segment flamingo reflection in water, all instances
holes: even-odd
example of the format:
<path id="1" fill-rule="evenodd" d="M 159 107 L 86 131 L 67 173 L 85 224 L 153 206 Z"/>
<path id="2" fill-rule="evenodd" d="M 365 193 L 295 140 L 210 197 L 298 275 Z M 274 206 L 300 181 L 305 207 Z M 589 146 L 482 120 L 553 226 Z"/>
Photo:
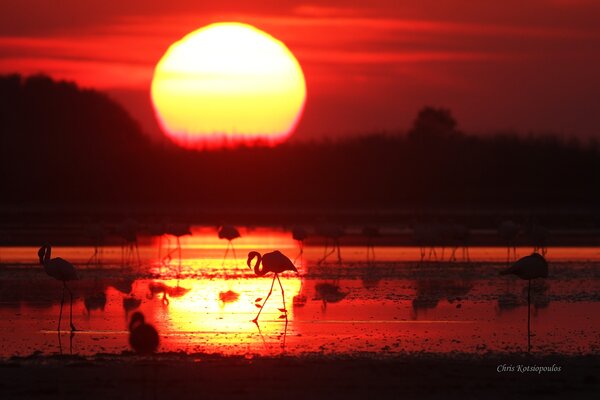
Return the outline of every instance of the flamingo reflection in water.
<path id="1" fill-rule="evenodd" d="M 517 261 L 510 267 L 500 272 L 501 275 L 506 275 L 510 274 L 518 276 L 520 278 L 528 281 L 527 296 L 528 315 L 527 319 L 528 341 L 528 353 L 531 349 L 531 331 L 530 327 L 531 313 L 531 279 L 546 278 L 548 275 L 548 264 L 545 258 L 541 255 L 537 253 L 532 254 L 522 258 Z"/>
<path id="2" fill-rule="evenodd" d="M 174 298 L 178 298 L 182 297 L 188 293 L 191 290 L 180 286 L 179 285 L 179 281 L 176 286 L 170 286 L 165 284 L 161 282 L 151 282 L 148 286 L 149 292 L 145 297 L 150 300 L 154 298 L 154 296 L 158 294 L 162 294 L 161 300 L 164 306 L 168 306 L 170 302 L 168 297 Z"/>
<path id="3" fill-rule="evenodd" d="M 322 300 L 322 311 L 325 311 L 328 303 L 337 303 L 343 300 L 350 293 L 341 291 L 340 285 L 336 282 L 332 283 L 323 282 L 315 284 L 315 290 L 316 294 L 314 300 Z"/>
<path id="4" fill-rule="evenodd" d="M 247 266 L 252 269 L 252 261 L 257 257 L 257 261 L 253 267 L 254 271 L 257 276 L 263 276 L 272 271 L 274 275 L 270 290 L 262 305 L 256 304 L 260 308 L 257 316 L 251 321 L 257 324 L 258 319 L 267 301 L 272 293 L 272 292 L 276 278 L 280 286 L 283 303 L 283 308 L 278 309 L 284 314 L 279 318 L 287 318 L 287 312 L 285 300 L 284 290 L 278 274 L 287 271 L 293 271 L 298 273 L 297 269 L 289 258 L 279 251 L 270 252 L 263 255 L 255 251 L 248 252 Z M 260 302 L 262 298 L 256 299 L 256 303 Z"/>
<path id="5" fill-rule="evenodd" d="M 73 264 L 59 257 L 55 258 L 51 258 L 51 247 L 49 244 L 45 244 L 39 249 L 38 254 L 40 264 L 43 265 L 46 273 L 53 278 L 63 282 L 63 287 L 57 331 L 60 332 L 60 328 L 62 316 L 62 312 L 64 303 L 65 291 L 68 291 L 70 296 L 70 321 L 71 333 L 77 330 L 74 325 L 72 319 L 73 295 L 67 284 L 68 281 L 77 280 L 77 275 L 76 270 Z"/>

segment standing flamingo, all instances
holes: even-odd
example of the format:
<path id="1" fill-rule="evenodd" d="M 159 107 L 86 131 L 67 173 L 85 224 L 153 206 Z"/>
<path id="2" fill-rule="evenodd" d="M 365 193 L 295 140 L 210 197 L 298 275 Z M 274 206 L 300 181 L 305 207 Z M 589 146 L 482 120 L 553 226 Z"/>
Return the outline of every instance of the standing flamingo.
<path id="1" fill-rule="evenodd" d="M 257 276 L 263 276 L 272 271 L 274 275 L 270 290 L 259 311 L 255 318 L 252 322 L 257 323 L 259 317 L 267 301 L 272 293 L 275 279 L 278 281 L 281 289 L 283 304 L 283 308 L 279 309 L 282 312 L 287 316 L 287 312 L 283 287 L 279 278 L 278 274 L 287 271 L 291 271 L 298 272 L 295 266 L 289 258 L 279 251 L 270 252 L 263 255 L 255 251 L 253 251 L 248 253 L 247 264 L 249 268 L 253 268 L 251 264 L 254 258 L 258 258 L 254 266 L 254 271 Z M 260 267 L 262 262 L 262 270 Z"/>
<path id="2" fill-rule="evenodd" d="M 157 330 L 151 325 L 145 323 L 144 315 L 140 312 L 135 312 L 132 316 L 130 321 L 129 328 L 130 333 L 129 342 L 132 348 L 139 354 L 152 354 L 157 350 L 159 343 L 159 338 Z"/>
<path id="3" fill-rule="evenodd" d="M 72 321 L 73 294 L 67 285 L 67 281 L 76 280 L 77 278 L 76 270 L 73 264 L 61 258 L 51 258 L 51 247 L 49 244 L 45 244 L 39 249 L 38 254 L 40 264 L 44 266 L 45 272 L 50 276 L 58 280 L 63 282 L 63 290 L 60 309 L 57 331 L 60 332 L 63 306 L 64 305 L 65 289 L 70 293 L 70 326 L 72 332 L 77 331 Z"/>
<path id="4" fill-rule="evenodd" d="M 299 258 L 302 259 L 304 248 L 304 241 L 308 236 L 308 232 L 301 226 L 294 226 L 292 229 L 292 235 L 293 239 L 297 241 L 299 243 L 300 251 L 298 255 L 295 259 L 294 262 Z"/>
<path id="5" fill-rule="evenodd" d="M 518 224 L 511 220 L 505 220 L 500 223 L 497 230 L 498 234 L 507 247 L 507 266 L 511 259 L 511 248 L 514 259 L 516 259 L 516 249 L 517 239 L 521 232 L 521 228 Z"/>
<path id="6" fill-rule="evenodd" d="M 375 249 L 374 240 L 380 236 L 380 232 L 378 226 L 365 226 L 362 230 L 362 234 L 367 240 L 367 263 L 375 261 Z"/>
<path id="7" fill-rule="evenodd" d="M 548 275 L 548 264 L 544 257 L 538 253 L 534 253 L 524 257 L 515 262 L 511 267 L 500 272 L 501 275 L 513 274 L 524 280 L 528 280 L 528 289 L 527 293 L 528 307 L 528 353 L 531 349 L 530 336 L 531 338 L 530 329 L 530 318 L 531 288 L 531 280 L 538 278 L 546 278 Z"/>
<path id="8" fill-rule="evenodd" d="M 340 243 L 340 238 L 345 234 L 344 230 L 341 226 L 334 224 L 325 224 L 317 227 L 316 231 L 318 235 L 323 237 L 326 239 L 325 246 L 324 256 L 316 263 L 319 264 L 323 263 L 329 256 L 333 254 L 337 251 L 338 264 L 342 262 Z M 332 243 L 332 249 L 328 252 L 328 248 L 330 239 Z"/>
<path id="9" fill-rule="evenodd" d="M 224 225 L 219 228 L 218 235 L 219 239 L 224 239 L 228 240 L 228 242 L 223 260 L 223 265 L 228 254 L 230 247 L 233 253 L 234 260 L 238 260 L 237 259 L 234 248 L 232 242 L 235 239 L 241 237 L 240 233 L 234 226 L 230 225 Z"/>

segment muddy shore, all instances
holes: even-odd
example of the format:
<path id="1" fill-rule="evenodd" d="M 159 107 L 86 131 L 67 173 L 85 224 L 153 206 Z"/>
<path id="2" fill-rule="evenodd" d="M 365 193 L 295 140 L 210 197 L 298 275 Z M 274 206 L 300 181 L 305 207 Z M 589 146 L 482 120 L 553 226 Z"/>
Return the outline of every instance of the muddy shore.
<path id="1" fill-rule="evenodd" d="M 522 354 L 492 354 L 481 356 L 462 354 L 441 355 L 421 353 L 382 358 L 367 354 L 348 356 L 307 355 L 298 357 L 226 357 L 217 355 L 172 353 L 159 355 L 154 358 L 141 358 L 125 353 L 121 355 L 98 355 L 87 358 L 75 356 L 46 356 L 36 355 L 22 358 L 14 357 L 0 362 L 0 391 L 5 399 L 45 398 L 50 399 L 127 399 L 131 398 L 184 399 L 307 399 L 316 398 L 339 399 L 392 398 L 462 398 L 492 399 L 517 398 L 593 398 L 600 389 L 600 359 L 599 355 L 569 356 L 556 355 L 530 356 Z M 523 371 L 546 366 L 546 372 Z"/>

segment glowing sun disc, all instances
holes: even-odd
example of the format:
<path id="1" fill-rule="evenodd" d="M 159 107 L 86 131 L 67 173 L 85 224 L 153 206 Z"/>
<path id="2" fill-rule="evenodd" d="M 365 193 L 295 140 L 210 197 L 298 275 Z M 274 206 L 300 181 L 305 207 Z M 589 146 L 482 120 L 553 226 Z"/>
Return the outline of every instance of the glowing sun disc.
<path id="1" fill-rule="evenodd" d="M 228 22 L 211 24 L 187 35 L 170 46 L 155 68 L 151 89 L 151 98 L 158 120 L 166 135 L 179 145 L 189 148 L 219 147 L 260 142 L 273 145 L 286 140 L 293 132 L 302 114 L 306 98 L 306 84 L 302 70 L 296 58 L 283 43 L 255 27 L 240 23 Z"/>

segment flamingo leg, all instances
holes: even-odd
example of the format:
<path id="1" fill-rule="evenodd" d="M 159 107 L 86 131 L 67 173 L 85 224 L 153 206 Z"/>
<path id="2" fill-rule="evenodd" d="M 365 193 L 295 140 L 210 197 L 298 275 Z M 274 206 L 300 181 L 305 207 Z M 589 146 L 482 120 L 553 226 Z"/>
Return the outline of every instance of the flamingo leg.
<path id="1" fill-rule="evenodd" d="M 61 302 L 59 316 L 57 331 L 60 332 L 61 321 L 62 317 L 62 313 L 64 301 L 65 292 L 66 284 L 64 282 L 62 295 Z"/>
<path id="2" fill-rule="evenodd" d="M 71 291 L 66 284 L 66 281 L 64 285 L 70 295 L 70 322 L 71 332 L 72 332 L 77 330 L 74 325 L 72 319 L 73 300 L 73 295 Z"/>
<path id="3" fill-rule="evenodd" d="M 234 261 L 237 267 L 237 257 L 235 251 L 235 249 L 232 242 L 230 240 L 229 244 L 230 243 L 231 248 L 234 259 Z"/>
<path id="4" fill-rule="evenodd" d="M 275 278 L 276 277 L 281 289 L 282 296 L 283 302 L 283 308 L 285 313 L 287 314 L 286 304 L 285 299 L 284 290 L 281 282 L 279 278 L 278 274 L 275 274 Z"/>
<path id="5" fill-rule="evenodd" d="M 222 267 L 224 267 L 224 264 L 227 257 L 229 251 L 229 247 L 231 243 L 228 241 L 222 263 Z"/>
<path id="6" fill-rule="evenodd" d="M 258 313 L 255 318 L 255 319 L 251 321 L 257 324 L 258 319 L 266 303 L 270 296 L 271 296 L 275 281 L 275 279 L 277 275 L 275 274 L 274 278 L 273 278 L 270 290 L 265 300 L 260 308 Z"/>
<path id="7" fill-rule="evenodd" d="M 337 246 L 337 250 L 338 262 L 341 263 L 342 261 L 341 253 L 341 249 L 340 245 L 339 240 L 336 240 L 335 243 L 336 248 Z"/>
<path id="8" fill-rule="evenodd" d="M 177 244 L 179 261 L 178 266 L 178 278 L 181 273 L 182 265 L 182 254 L 180 240 L 179 235 L 177 238 Z"/>
<path id="9" fill-rule="evenodd" d="M 332 246 L 331 251 L 327 252 L 329 242 L 326 242 L 325 251 L 323 258 L 321 258 L 318 262 L 318 264 L 320 264 L 326 260 L 329 256 L 335 252 L 335 244 Z"/>

